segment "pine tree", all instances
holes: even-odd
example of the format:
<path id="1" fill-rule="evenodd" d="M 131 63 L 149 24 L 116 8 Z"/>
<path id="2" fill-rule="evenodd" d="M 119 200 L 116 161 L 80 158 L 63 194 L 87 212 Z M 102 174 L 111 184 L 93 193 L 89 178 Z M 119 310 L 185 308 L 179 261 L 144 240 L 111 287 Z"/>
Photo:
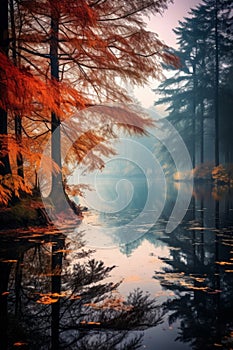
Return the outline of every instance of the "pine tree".
<path id="1" fill-rule="evenodd" d="M 232 3 L 228 1 L 224 1 L 206 0 L 196 8 L 191 10 L 190 17 L 184 19 L 175 30 L 177 37 L 179 48 L 176 52 L 177 56 L 180 57 L 181 67 L 176 73 L 173 78 L 170 78 L 160 86 L 158 90 L 160 94 L 165 94 L 166 97 L 160 99 L 159 103 L 166 103 L 170 104 L 168 111 L 169 112 L 168 119 L 175 123 L 179 123 L 178 127 L 181 133 L 185 135 L 187 145 L 193 156 L 193 165 L 195 166 L 195 156 L 198 145 L 200 148 L 199 162 L 204 162 L 204 138 L 206 125 L 206 121 L 213 123 L 215 127 L 213 145 L 214 143 L 214 161 L 218 166 L 220 158 L 225 159 L 230 157 L 227 151 L 226 140 L 225 136 L 229 133 L 225 129 L 232 130 L 232 123 L 229 117 L 226 116 L 231 108 L 230 97 L 232 93 L 229 88 L 229 73 L 232 72 L 232 55 L 233 45 L 231 29 L 232 27 Z M 192 123 L 189 123 L 191 114 L 193 116 Z M 192 146 L 189 144 L 192 139 Z M 226 126 L 226 117 L 227 119 L 227 129 Z"/>

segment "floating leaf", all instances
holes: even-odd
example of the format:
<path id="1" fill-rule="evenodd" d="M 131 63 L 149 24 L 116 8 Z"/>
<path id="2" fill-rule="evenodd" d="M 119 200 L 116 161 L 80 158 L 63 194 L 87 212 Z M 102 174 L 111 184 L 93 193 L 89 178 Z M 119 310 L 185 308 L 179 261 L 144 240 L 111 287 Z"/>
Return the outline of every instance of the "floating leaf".
<path id="1" fill-rule="evenodd" d="M 216 262 L 216 264 L 221 265 L 233 265 L 233 263 L 232 262 L 224 261 L 218 261 L 220 262 Z"/>
<path id="2" fill-rule="evenodd" d="M 61 250 L 57 250 L 52 254 L 63 253 L 69 253 L 73 251 L 69 249 L 59 249 Z"/>
<path id="3" fill-rule="evenodd" d="M 221 290 L 212 290 L 214 291 L 209 291 L 206 293 L 211 294 L 215 294 L 220 293 L 223 291 Z"/>
<path id="4" fill-rule="evenodd" d="M 77 295 L 73 295 L 69 298 L 72 300 L 82 299 L 81 298 L 81 296 Z"/>
<path id="5" fill-rule="evenodd" d="M 19 342 L 16 342 L 12 345 L 15 346 L 23 346 L 28 344 L 26 342 L 22 342 L 18 341 Z"/>
<path id="6" fill-rule="evenodd" d="M 11 293 L 7 291 L 6 291 L 1 294 L 2 296 L 9 295 Z"/>
<path id="7" fill-rule="evenodd" d="M 82 321 L 79 323 L 83 325 L 85 324 L 90 325 L 100 325 L 101 323 L 100 322 L 90 321 L 84 321 L 86 320 Z"/>
<path id="8" fill-rule="evenodd" d="M 42 297 L 43 298 L 37 300 L 36 302 L 40 304 L 49 305 L 55 303 L 60 299 L 58 298 L 52 298 L 48 296 L 46 296 Z"/>
<path id="9" fill-rule="evenodd" d="M 201 231 L 204 230 L 212 230 L 215 228 L 207 227 L 194 227 L 196 226 L 189 228 L 187 229 L 190 230 Z"/>

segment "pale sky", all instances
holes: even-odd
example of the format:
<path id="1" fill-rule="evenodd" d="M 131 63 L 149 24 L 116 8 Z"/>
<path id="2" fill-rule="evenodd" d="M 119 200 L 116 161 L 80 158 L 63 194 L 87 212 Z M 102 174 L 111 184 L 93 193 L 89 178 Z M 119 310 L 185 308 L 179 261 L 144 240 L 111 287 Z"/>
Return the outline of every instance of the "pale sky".
<path id="1" fill-rule="evenodd" d="M 188 16 L 188 12 L 189 12 L 191 8 L 195 8 L 199 4 L 201 3 L 201 0 L 174 0 L 174 2 L 169 5 L 167 10 L 162 14 L 164 15 L 153 16 L 148 24 L 148 28 L 152 31 L 156 32 L 159 36 L 159 38 L 163 40 L 167 45 L 175 47 L 176 43 L 176 37 L 172 30 L 179 25 L 178 21 L 183 19 L 183 18 Z"/>
<path id="2" fill-rule="evenodd" d="M 179 20 L 183 21 L 183 18 L 188 16 L 188 12 L 189 12 L 191 8 L 195 8 L 197 5 L 201 3 L 201 0 L 174 0 L 173 4 L 169 4 L 168 8 L 162 15 L 153 16 L 150 20 L 148 24 L 148 29 L 158 34 L 160 40 L 164 42 L 169 46 L 176 47 L 176 37 L 172 30 L 172 29 L 177 27 L 179 24 Z M 150 91 L 158 85 L 158 82 L 152 81 L 149 87 L 141 88 L 135 88 L 134 91 L 136 98 L 142 103 L 143 107 L 147 108 L 153 106 L 155 99 L 155 93 Z"/>

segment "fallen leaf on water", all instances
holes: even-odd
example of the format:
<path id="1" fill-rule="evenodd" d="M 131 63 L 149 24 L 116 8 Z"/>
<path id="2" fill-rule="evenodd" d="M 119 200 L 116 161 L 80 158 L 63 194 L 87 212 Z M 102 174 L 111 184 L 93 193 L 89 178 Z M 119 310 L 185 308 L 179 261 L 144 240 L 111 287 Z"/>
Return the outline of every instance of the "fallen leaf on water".
<path id="1" fill-rule="evenodd" d="M 70 300 L 74 300 L 81 299 L 81 296 L 77 295 L 72 295 L 70 298 Z"/>
<path id="2" fill-rule="evenodd" d="M 7 291 L 6 291 L 1 294 L 2 296 L 9 295 L 11 293 Z"/>
<path id="3" fill-rule="evenodd" d="M 39 296 L 44 297 L 50 297 L 54 298 L 63 297 L 67 296 L 67 292 L 63 292 L 59 293 L 56 292 L 52 293 L 53 292 L 47 293 L 40 293 L 37 292 L 33 294 L 39 294 Z"/>
<path id="4" fill-rule="evenodd" d="M 201 283 L 205 281 L 205 278 L 199 277 L 192 277 L 192 279 L 194 279 L 196 281 Z"/>
<path id="5" fill-rule="evenodd" d="M 208 287 L 198 287 L 194 286 L 191 284 L 187 282 L 182 281 L 181 280 L 180 285 L 188 288 L 192 290 L 207 291 L 208 289 Z"/>
<path id="6" fill-rule="evenodd" d="M 28 344 L 24 342 L 22 342 L 18 341 L 20 342 L 16 342 L 12 345 L 15 346 L 23 346 Z"/>
<path id="7" fill-rule="evenodd" d="M 232 248 L 233 244 L 232 242 L 231 244 L 229 243 L 222 242 L 222 245 L 229 246 L 231 246 Z"/>
<path id="8" fill-rule="evenodd" d="M 128 311 L 132 309 L 132 307 L 131 305 L 127 305 L 123 302 L 125 302 L 124 298 L 120 296 L 121 297 L 111 298 L 106 298 L 103 302 L 97 303 L 92 303 L 84 304 L 84 306 L 91 307 L 95 309 L 111 309 L 124 311 Z"/>
<path id="9" fill-rule="evenodd" d="M 53 252 L 53 254 L 60 253 L 69 253 L 73 251 L 69 249 L 59 249 L 61 250 L 57 250 Z"/>
<path id="10" fill-rule="evenodd" d="M 221 290 L 212 290 L 214 291 L 209 291 L 206 293 L 211 294 L 215 294 L 220 293 L 223 291 Z"/>
<path id="11" fill-rule="evenodd" d="M 233 263 L 232 262 L 224 261 L 218 261 L 220 262 L 216 262 L 216 264 L 221 265 L 233 265 Z"/>
<path id="12" fill-rule="evenodd" d="M 100 325 L 101 323 L 100 322 L 88 321 L 90 322 L 85 321 L 81 321 L 80 324 L 96 325 Z"/>
<path id="13" fill-rule="evenodd" d="M 46 296 L 42 297 L 43 298 L 37 300 L 36 302 L 40 304 L 49 305 L 53 303 L 55 303 L 60 299 L 58 298 L 52 298 L 48 296 Z"/>
<path id="14" fill-rule="evenodd" d="M 92 325 L 99 325 L 102 323 L 98 322 L 90 321 L 88 322 L 87 323 L 87 324 Z"/>
<path id="15" fill-rule="evenodd" d="M 193 226 L 195 227 L 188 228 L 188 230 L 195 230 L 199 231 L 204 230 L 213 230 L 213 228 L 208 227 L 210 228 L 206 227 L 197 227 Z"/>

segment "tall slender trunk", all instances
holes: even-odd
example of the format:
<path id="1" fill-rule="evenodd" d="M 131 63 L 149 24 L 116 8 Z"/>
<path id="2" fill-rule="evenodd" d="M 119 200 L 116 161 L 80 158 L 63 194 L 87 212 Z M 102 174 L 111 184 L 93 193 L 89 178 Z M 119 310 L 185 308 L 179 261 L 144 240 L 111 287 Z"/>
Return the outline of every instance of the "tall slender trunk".
<path id="1" fill-rule="evenodd" d="M 15 118 L 15 130 L 16 140 L 18 144 L 18 146 L 20 146 L 22 142 L 22 121 L 20 116 L 16 115 Z M 17 174 L 23 178 L 24 178 L 23 161 L 23 157 L 21 152 L 19 150 L 17 156 L 16 162 L 17 160 Z"/>
<path id="2" fill-rule="evenodd" d="M 10 273 L 11 271 L 12 263 L 10 263 L 0 262 L 0 277 L 1 281 L 0 286 L 0 311 L 1 309 L 0 316 L 0 336 L 1 350 L 5 350 L 9 349 L 8 345 L 8 293 L 6 293 L 8 290 L 8 286 Z"/>
<path id="3" fill-rule="evenodd" d="M 200 119 L 200 163 L 203 164 L 204 162 L 204 104 L 203 100 L 201 100 Z"/>
<path id="4" fill-rule="evenodd" d="M 215 107 L 214 105 L 215 113 L 215 165 L 218 166 L 219 164 L 219 48 L 218 27 L 218 0 L 215 0 L 215 78 L 214 97 L 214 101 Z"/>
<path id="5" fill-rule="evenodd" d="M 7 126 L 8 122 L 7 109 L 7 88 L 5 80 L 4 72 L 0 70 L 0 94 L 3 102 L 4 108 L 0 108 L 0 174 L 3 175 L 10 174 L 11 172 L 8 150 L 7 145 Z M 1 0 L 0 3 L 0 51 L 8 56 L 9 35 L 8 30 L 8 0 Z"/>
<path id="6" fill-rule="evenodd" d="M 63 253 L 58 251 L 62 251 L 63 250 L 65 245 L 65 241 L 63 237 L 58 237 L 55 244 L 52 247 L 52 279 L 51 283 L 52 289 L 52 293 L 55 293 L 60 294 L 61 292 L 61 275 L 62 269 Z M 60 309 L 60 300 L 59 298 L 57 302 L 52 304 L 51 307 L 51 331 L 52 339 L 51 350 L 55 350 L 59 349 L 59 343 Z"/>
<path id="7" fill-rule="evenodd" d="M 23 252 L 19 252 L 18 259 L 16 264 L 15 279 L 15 316 L 18 316 L 21 311 L 21 301 L 20 296 L 21 298 L 22 282 L 22 276 L 23 272 L 22 268 L 24 261 L 24 250 Z"/>
<path id="8" fill-rule="evenodd" d="M 17 43 L 15 26 L 14 7 L 13 0 L 10 0 L 10 9 L 11 27 L 12 47 L 12 52 L 13 62 L 16 67 L 17 65 L 17 56 L 16 43 Z M 20 116 L 16 114 L 15 119 L 15 133 L 16 139 L 18 146 L 21 144 L 22 140 L 22 121 Z M 17 155 L 17 160 L 16 158 L 17 166 L 17 174 L 23 178 L 24 177 L 23 164 L 23 158 L 21 152 L 19 151 Z"/>
<path id="9" fill-rule="evenodd" d="M 196 65 L 194 61 L 193 68 L 193 103 L 192 122 L 192 158 L 193 168 L 195 168 L 196 164 L 196 92 L 197 88 L 196 73 Z"/>
<path id="10" fill-rule="evenodd" d="M 63 189 L 62 184 L 61 158 L 61 147 L 60 124 L 60 119 L 58 115 L 54 112 L 52 112 L 51 117 L 51 122 L 52 126 L 51 128 L 52 134 L 51 149 L 51 153 L 52 159 L 58 166 L 60 170 L 55 173 L 53 171 L 52 176 L 51 197 L 57 198 L 58 194 L 62 193 Z M 55 1 L 51 0 L 50 2 L 51 10 L 51 29 L 50 52 L 51 77 L 54 82 L 54 84 L 57 89 L 57 102 L 59 105 L 59 91 L 58 87 L 59 77 L 59 67 L 58 48 L 58 44 L 59 22 L 60 16 L 58 8 L 55 5 Z"/>

